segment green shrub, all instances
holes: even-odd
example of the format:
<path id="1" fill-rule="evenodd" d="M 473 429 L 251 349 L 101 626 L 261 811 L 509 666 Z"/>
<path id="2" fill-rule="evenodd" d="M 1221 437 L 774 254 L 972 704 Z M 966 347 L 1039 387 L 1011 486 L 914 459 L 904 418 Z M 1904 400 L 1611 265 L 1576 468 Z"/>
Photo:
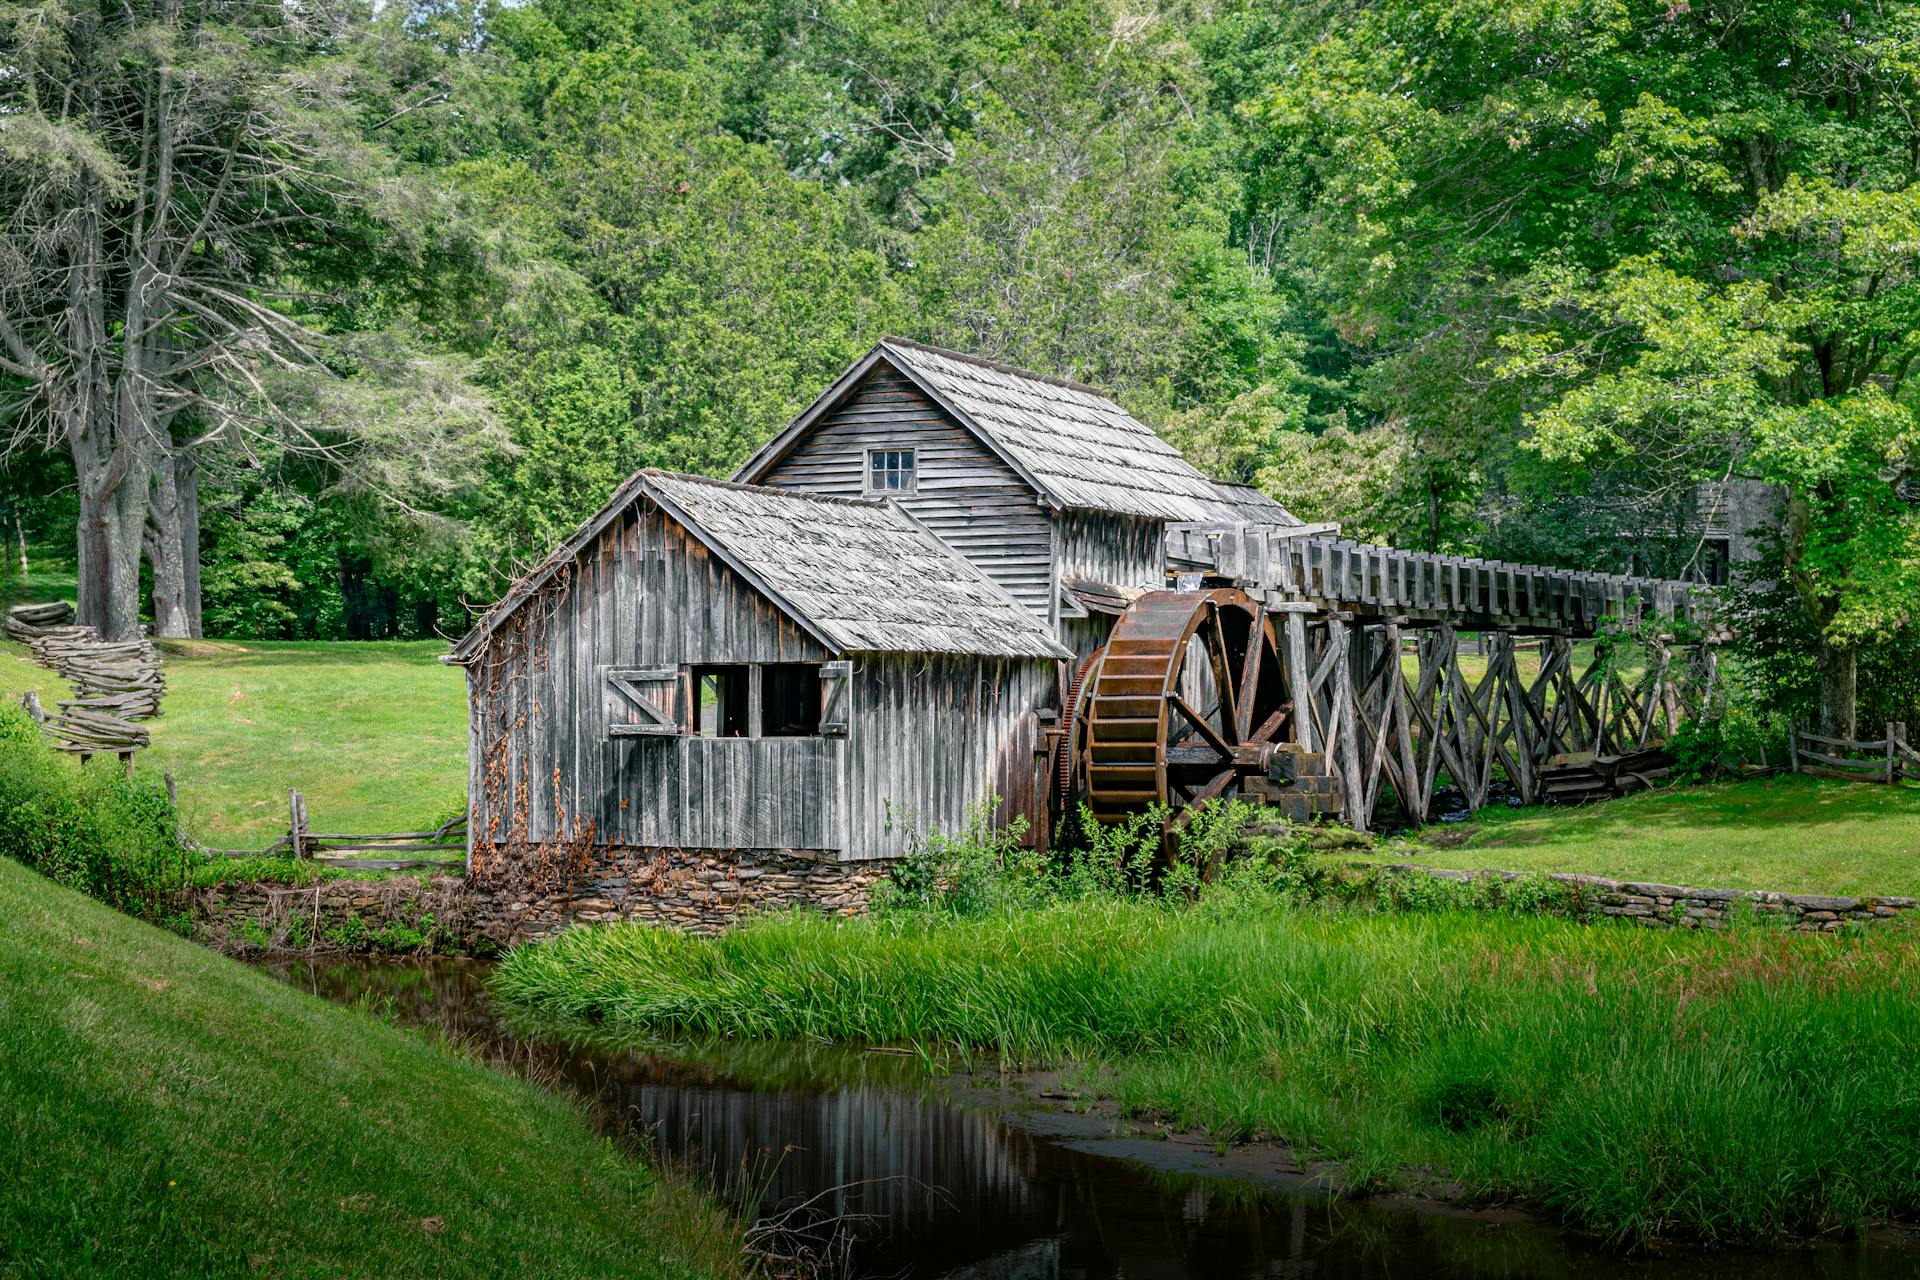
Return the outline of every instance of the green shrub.
<path id="1" fill-rule="evenodd" d="M 991 818 L 1000 801 L 992 800 L 971 808 L 960 832 L 920 831 L 874 899 L 877 911 L 928 911 L 947 916 L 976 917 L 1002 910 L 1035 907 L 1054 901 L 1158 895 L 1170 902 L 1191 903 L 1205 897 L 1217 900 L 1230 892 L 1242 895 L 1274 889 L 1272 870 L 1265 857 L 1248 862 L 1246 829 L 1259 810 L 1242 802 L 1208 801 L 1192 809 L 1184 828 L 1167 837 L 1169 810 L 1158 805 L 1114 824 L 1101 824 L 1083 806 L 1069 842 L 1046 857 L 1021 846 L 1029 827 L 1021 816 L 996 829 Z M 1203 873 L 1212 870 L 1216 881 L 1203 886 Z"/>
<path id="2" fill-rule="evenodd" d="M 881 911 L 925 911 L 964 917 L 1035 903 L 1045 897 L 1044 864 L 1038 853 L 1021 845 L 1029 828 L 1025 817 L 1016 817 L 998 829 L 992 820 L 1000 802 L 996 798 L 971 806 L 961 831 L 916 830 L 905 856 L 875 894 L 874 908 Z"/>
<path id="3" fill-rule="evenodd" d="M 0 852 L 51 878 L 132 914 L 158 920 L 166 916 L 169 902 L 185 884 L 192 855 L 180 836 L 177 816 L 158 781 L 141 775 L 128 779 L 118 767 L 86 766 L 47 747 L 22 708 L 0 703 Z"/>
<path id="4" fill-rule="evenodd" d="M 1683 722 L 1667 744 L 1675 756 L 1674 777 L 1683 782 L 1699 782 L 1736 773 L 1742 763 L 1760 764 L 1784 760 L 1786 727 L 1781 717 L 1764 715 L 1743 702 L 1728 702 L 1717 715 L 1702 719 L 1693 717 Z"/>

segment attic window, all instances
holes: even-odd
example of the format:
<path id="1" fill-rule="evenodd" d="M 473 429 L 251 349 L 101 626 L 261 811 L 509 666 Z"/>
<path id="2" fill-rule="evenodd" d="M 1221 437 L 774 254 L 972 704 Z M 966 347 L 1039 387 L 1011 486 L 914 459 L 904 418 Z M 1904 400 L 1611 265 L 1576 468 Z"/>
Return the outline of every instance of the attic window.
<path id="1" fill-rule="evenodd" d="M 749 668 L 743 665 L 695 666 L 690 670 L 692 695 L 691 734 L 702 737 L 746 737 L 749 732 Z"/>
<path id="2" fill-rule="evenodd" d="M 868 451 L 867 488 L 868 493 L 911 492 L 915 488 L 916 472 L 915 450 L 910 449 L 874 449 Z"/>

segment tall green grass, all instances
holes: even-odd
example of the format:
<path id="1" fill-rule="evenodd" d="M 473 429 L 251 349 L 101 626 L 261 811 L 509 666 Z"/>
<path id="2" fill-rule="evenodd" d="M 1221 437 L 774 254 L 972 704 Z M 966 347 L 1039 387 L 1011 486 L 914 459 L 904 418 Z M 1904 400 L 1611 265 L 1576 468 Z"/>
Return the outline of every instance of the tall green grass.
<path id="1" fill-rule="evenodd" d="M 632 925 L 579 930 L 511 954 L 496 975 L 497 991 L 517 1008 L 601 1022 L 615 1030 L 953 1045 L 1029 1064 L 1069 1064 L 1128 1109 L 1235 1138 L 1276 1137 L 1338 1161 L 1358 1190 L 1439 1184 L 1478 1197 L 1530 1196 L 1569 1222 L 1627 1242 L 1669 1234 L 1732 1243 L 1847 1230 L 1920 1211 L 1920 967 L 1913 933 L 1805 937 L 1752 927 L 1721 935 L 1666 933 L 1499 914 L 1326 912 L 1270 902 L 1256 910 L 1175 909 L 1157 902 L 1086 899 L 969 920 L 908 913 L 843 923 L 802 916 L 767 919 L 710 940 Z"/>

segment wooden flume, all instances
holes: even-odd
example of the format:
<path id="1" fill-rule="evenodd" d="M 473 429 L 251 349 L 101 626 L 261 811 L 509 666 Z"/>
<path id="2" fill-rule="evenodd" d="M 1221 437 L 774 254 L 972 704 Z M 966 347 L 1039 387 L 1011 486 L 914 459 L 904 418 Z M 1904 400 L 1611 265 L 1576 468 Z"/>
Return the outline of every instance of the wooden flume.
<path id="1" fill-rule="evenodd" d="M 1429 821 L 1441 793 L 1453 808 L 1477 809 L 1507 795 L 1526 803 L 1590 799 L 1634 789 L 1666 775 L 1665 741 L 1686 718 L 1711 715 L 1719 689 L 1715 638 L 1674 639 L 1699 606 L 1683 584 L 1501 564 L 1363 546 L 1283 527 L 1174 525 L 1167 536 L 1168 574 L 1182 588 L 1148 593 L 1129 605 L 1072 685 L 1059 736 L 1056 799 L 1063 813 L 1083 804 L 1101 822 L 1164 805 L 1177 827 L 1191 809 L 1217 796 L 1294 803 L 1297 815 L 1333 810 L 1360 831 L 1376 825 L 1389 803 L 1412 824 Z M 1478 633 L 1484 666 L 1476 673 L 1462 663 L 1461 632 Z M 1644 660 L 1624 670 L 1618 654 L 1630 631 Z M 1331 777 L 1336 799 L 1319 802 L 1321 777 Z"/>

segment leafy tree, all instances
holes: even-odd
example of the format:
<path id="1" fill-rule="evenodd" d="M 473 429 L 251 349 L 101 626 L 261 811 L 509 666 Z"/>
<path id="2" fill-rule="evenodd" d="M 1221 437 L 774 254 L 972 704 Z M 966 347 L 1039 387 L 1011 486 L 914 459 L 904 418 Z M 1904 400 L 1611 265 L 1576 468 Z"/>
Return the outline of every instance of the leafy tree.
<path id="1" fill-rule="evenodd" d="M 0 251 L 0 377 L 8 378 L 0 419 L 13 447 L 58 447 L 70 454 L 77 479 L 80 620 L 116 638 L 138 627 L 142 552 L 154 563 L 156 624 L 163 635 L 195 629 L 199 451 L 217 439 L 275 441 L 329 454 L 338 446 L 279 404 L 275 387 L 296 373 L 329 380 L 354 369 L 323 336 L 346 309 L 328 298 L 343 280 L 375 290 L 404 288 L 391 246 L 402 200 L 387 155 L 367 142 L 353 54 L 383 30 L 352 0 L 292 6 L 185 0 L 55 0 L 41 5 L 0 4 L 0 215 L 7 229 Z"/>
<path id="2" fill-rule="evenodd" d="M 481 153 L 451 170 L 469 200 L 499 222 L 508 236 L 507 282 L 484 368 L 515 447 L 497 456 L 481 506 L 492 513 L 480 531 L 482 562 L 470 574 L 475 591 L 488 590 L 485 566 L 536 558 L 592 511 L 632 468 L 651 465 L 725 475 L 869 345 L 897 326 L 897 297 L 882 258 L 863 242 L 862 217 L 847 195 L 789 175 L 768 148 L 742 141 L 723 127 L 728 61 L 670 22 L 662 40 L 639 39 L 662 28 L 652 9 L 602 10 L 594 22 L 566 7 L 537 6 L 499 15 L 484 77 L 468 91 L 496 103 Z"/>
<path id="3" fill-rule="evenodd" d="M 1398 541 L 1406 505 L 1398 493 L 1407 446 L 1406 436 L 1394 426 L 1384 425 L 1356 432 L 1336 425 L 1321 433 L 1283 432 L 1273 437 L 1271 452 L 1256 474 L 1256 483 L 1297 517 L 1309 522 L 1329 520 L 1341 522 L 1343 536 L 1386 544 Z"/>
<path id="4" fill-rule="evenodd" d="M 1406 369 L 1447 332 L 1510 389 L 1487 406 L 1479 431 L 1523 443 L 1550 463 L 1623 477 L 1655 499 L 1728 474 L 1751 473 L 1784 484 L 1790 495 L 1787 565 L 1809 620 L 1821 635 L 1827 731 L 1851 736 L 1855 648 L 1901 624 L 1914 601 L 1912 519 L 1894 493 L 1913 443 L 1906 376 L 1915 351 L 1914 218 L 1920 15 L 1905 5 L 1866 10 L 1818 0 L 1628 8 L 1603 0 L 1516 7 L 1493 0 L 1386 0 L 1330 25 L 1264 107 L 1264 118 L 1298 155 L 1313 200 L 1292 241 L 1340 303 L 1336 323 Z M 1446 389 L 1401 380 L 1400 407 L 1410 420 L 1446 421 L 1430 408 Z"/>

